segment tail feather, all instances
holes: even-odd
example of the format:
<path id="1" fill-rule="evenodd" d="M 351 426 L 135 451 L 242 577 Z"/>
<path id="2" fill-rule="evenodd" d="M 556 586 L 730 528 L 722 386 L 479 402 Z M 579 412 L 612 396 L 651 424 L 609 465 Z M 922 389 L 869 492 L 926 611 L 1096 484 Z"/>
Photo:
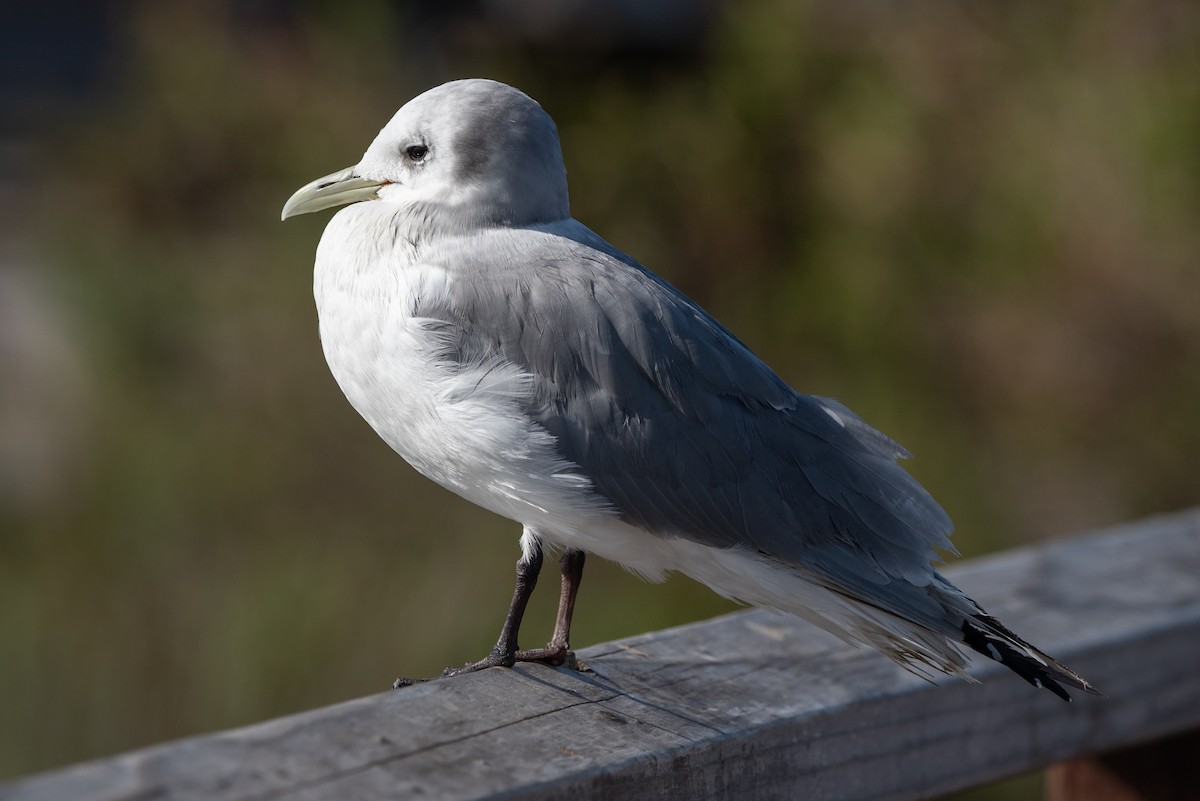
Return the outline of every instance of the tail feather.
<path id="1" fill-rule="evenodd" d="M 964 643 L 976 651 L 1004 665 L 1036 687 L 1045 688 L 1069 703 L 1071 698 L 1062 683 L 1096 695 L 1100 694 L 1091 684 L 1074 672 L 1028 643 L 1009 630 L 995 618 L 981 612 L 967 617 L 961 627 Z"/>
<path id="2" fill-rule="evenodd" d="M 673 567 L 729 598 L 798 615 L 851 644 L 871 646 L 915 674 L 932 682 L 940 672 L 974 682 L 965 650 L 970 648 L 1003 664 L 1036 687 L 1042 687 L 1070 702 L 1070 697 L 1063 685 L 1099 694 L 1086 680 L 1014 634 L 935 570 L 932 581 L 924 587 L 897 580 L 882 587 L 863 582 L 855 589 L 804 566 L 781 562 L 760 553 L 748 553 L 739 549 L 718 549 L 681 539 L 669 540 L 676 560 Z"/>

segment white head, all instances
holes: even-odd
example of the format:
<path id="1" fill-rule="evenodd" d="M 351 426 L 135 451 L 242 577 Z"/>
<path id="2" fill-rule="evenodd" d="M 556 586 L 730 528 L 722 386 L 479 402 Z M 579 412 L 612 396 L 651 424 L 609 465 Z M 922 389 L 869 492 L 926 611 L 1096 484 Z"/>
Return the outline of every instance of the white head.
<path id="1" fill-rule="evenodd" d="M 425 92 L 404 105 L 378 135 L 357 165 L 320 179 L 295 192 L 283 209 L 283 218 L 353 202 L 370 200 L 395 206 L 398 211 L 459 229 L 491 225 L 518 226 L 549 222 L 570 217 L 565 169 L 554 123 L 536 101 L 510 86 L 490 80 L 470 79 L 447 83 Z"/>

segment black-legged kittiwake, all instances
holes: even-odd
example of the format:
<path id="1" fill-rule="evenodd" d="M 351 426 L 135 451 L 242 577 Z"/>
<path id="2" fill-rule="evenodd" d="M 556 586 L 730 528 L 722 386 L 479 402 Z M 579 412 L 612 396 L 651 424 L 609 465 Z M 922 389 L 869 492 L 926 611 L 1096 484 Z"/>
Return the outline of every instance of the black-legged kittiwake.
<path id="1" fill-rule="evenodd" d="M 386 442 L 427 478 L 523 526 L 516 592 L 497 645 L 489 656 L 458 671 L 532 660 L 560 663 L 569 657 L 568 629 L 586 552 L 602 556 L 652 580 L 678 570 L 732 599 L 797 614 L 848 641 L 873 646 L 910 669 L 966 675 L 963 645 L 1004 664 L 1028 681 L 1070 700 L 1062 684 L 1094 692 L 1088 682 L 1011 632 L 935 570 L 936 549 L 951 550 L 951 519 L 897 461 L 908 452 L 836 401 L 797 393 L 720 324 L 680 292 L 572 218 L 556 125 L 537 102 L 512 87 L 489 80 L 461 80 L 434 88 L 408 102 L 381 131 L 357 165 L 308 184 L 286 201 L 283 218 L 339 205 L 317 248 L 314 289 L 322 344 L 332 373 L 352 405 Z M 541 564 L 544 544 L 562 547 L 562 599 L 553 636 L 546 648 L 519 651 L 516 634 Z"/>

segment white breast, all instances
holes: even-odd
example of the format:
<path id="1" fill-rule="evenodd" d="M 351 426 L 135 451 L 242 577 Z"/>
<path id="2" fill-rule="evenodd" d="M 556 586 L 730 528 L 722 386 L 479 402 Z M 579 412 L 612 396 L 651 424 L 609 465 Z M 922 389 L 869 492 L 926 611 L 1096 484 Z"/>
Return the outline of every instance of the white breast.
<path id="1" fill-rule="evenodd" d="M 485 508 L 537 529 L 568 528 L 613 515 L 604 501 L 590 491 L 590 482 L 556 454 L 553 438 L 520 413 L 519 403 L 531 390 L 531 377 L 510 363 L 464 365 L 440 356 L 440 324 L 413 315 L 418 299 L 449 300 L 453 277 L 438 265 L 436 248 L 417 248 L 396 232 L 392 216 L 382 204 L 361 203 L 345 208 L 333 217 L 318 246 L 314 286 L 323 348 L 332 373 L 351 404 L 391 447 L 425 476 Z"/>

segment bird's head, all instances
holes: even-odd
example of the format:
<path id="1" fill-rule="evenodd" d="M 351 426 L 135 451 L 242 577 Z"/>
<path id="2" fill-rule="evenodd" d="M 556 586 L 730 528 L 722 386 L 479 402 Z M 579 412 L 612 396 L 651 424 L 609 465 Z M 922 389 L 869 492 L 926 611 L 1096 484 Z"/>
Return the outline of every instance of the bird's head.
<path id="1" fill-rule="evenodd" d="M 369 200 L 383 203 L 458 227 L 489 225 L 529 225 L 569 218 L 566 176 L 555 123 L 534 99 L 507 85 L 489 80 L 471 79 L 451 82 L 426 91 L 403 106 L 375 138 L 358 164 L 319 179 L 298 190 L 284 205 L 282 219 L 340 205 Z"/>

